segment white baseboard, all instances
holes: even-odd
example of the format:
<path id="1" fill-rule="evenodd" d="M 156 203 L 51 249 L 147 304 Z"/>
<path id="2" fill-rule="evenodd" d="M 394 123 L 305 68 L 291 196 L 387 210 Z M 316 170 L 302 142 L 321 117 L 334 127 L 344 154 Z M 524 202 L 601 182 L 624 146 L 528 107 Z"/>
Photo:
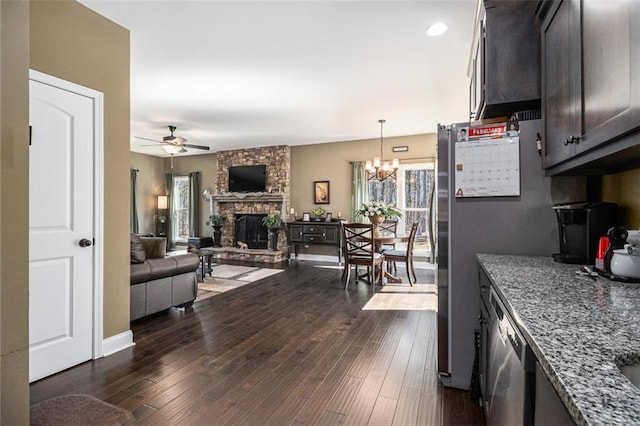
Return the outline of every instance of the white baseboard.
<path id="1" fill-rule="evenodd" d="M 131 330 L 128 330 L 119 334 L 103 339 L 103 356 L 108 356 L 125 349 L 131 347 L 136 345 L 133 341 L 133 334 Z"/>

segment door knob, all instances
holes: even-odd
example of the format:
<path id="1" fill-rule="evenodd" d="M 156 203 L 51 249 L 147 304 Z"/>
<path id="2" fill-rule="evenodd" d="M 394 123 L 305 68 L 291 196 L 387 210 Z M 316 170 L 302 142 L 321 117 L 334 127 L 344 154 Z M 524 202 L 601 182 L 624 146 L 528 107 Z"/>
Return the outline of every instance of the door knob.
<path id="1" fill-rule="evenodd" d="M 82 238 L 79 242 L 80 247 L 88 247 L 92 245 L 92 241 L 88 239 Z"/>

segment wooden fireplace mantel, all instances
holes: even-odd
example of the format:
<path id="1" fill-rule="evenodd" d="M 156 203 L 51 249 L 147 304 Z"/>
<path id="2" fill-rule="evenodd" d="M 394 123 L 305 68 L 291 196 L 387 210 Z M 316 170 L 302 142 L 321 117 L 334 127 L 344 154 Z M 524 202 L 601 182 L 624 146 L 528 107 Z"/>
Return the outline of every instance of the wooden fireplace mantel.
<path id="1" fill-rule="evenodd" d="M 283 193 L 266 193 L 260 192 L 258 193 L 228 193 L 213 195 L 212 199 L 218 203 L 224 203 L 229 202 L 233 203 L 244 202 L 283 202 Z M 286 203 L 289 198 L 288 194 L 284 194 Z"/>

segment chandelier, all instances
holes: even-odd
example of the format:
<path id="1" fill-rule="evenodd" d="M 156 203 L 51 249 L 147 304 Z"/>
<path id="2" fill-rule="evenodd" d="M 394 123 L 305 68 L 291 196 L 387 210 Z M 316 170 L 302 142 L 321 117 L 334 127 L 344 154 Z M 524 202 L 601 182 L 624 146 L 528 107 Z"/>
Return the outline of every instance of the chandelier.
<path id="1" fill-rule="evenodd" d="M 377 120 L 380 124 L 380 157 L 374 157 L 373 162 L 369 161 L 366 161 L 365 166 L 368 176 L 368 180 L 377 180 L 381 182 L 391 178 L 395 179 L 399 164 L 399 160 L 395 157 L 390 164 L 389 161 L 383 161 L 383 124 L 387 121 L 383 119 Z"/>

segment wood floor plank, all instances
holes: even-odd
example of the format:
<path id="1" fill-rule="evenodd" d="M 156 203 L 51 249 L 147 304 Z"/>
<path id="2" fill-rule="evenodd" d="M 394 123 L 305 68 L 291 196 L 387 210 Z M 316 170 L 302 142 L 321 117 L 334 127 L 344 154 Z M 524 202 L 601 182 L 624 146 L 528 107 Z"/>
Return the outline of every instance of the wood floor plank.
<path id="1" fill-rule="evenodd" d="M 416 340 L 417 327 L 420 317 L 419 312 L 414 312 L 409 314 L 400 339 L 397 346 L 388 371 L 385 377 L 384 382 L 380 391 L 380 395 L 394 400 L 398 400 L 407 371 L 410 356 L 412 352 L 412 348 Z"/>
<path id="2" fill-rule="evenodd" d="M 436 367 L 436 319 L 434 311 L 382 310 L 362 310 L 373 295 L 383 296 L 380 286 L 373 289 L 364 282 L 352 283 L 345 291 L 340 278 L 340 270 L 318 262 L 294 262 L 283 272 L 195 304 L 191 310 L 173 309 L 133 322 L 131 327 L 136 345 L 105 358 L 88 362 L 31 384 L 31 404 L 64 394 L 87 393 L 132 411 L 139 425 L 236 425 L 387 424 L 406 425 L 459 424 L 482 425 L 484 421 L 481 408 L 468 398 L 468 392 L 444 388 L 438 379 Z M 417 270 L 419 282 L 427 284 L 434 276 L 433 271 Z"/>
<path id="3" fill-rule="evenodd" d="M 394 416 L 397 403 L 397 399 L 388 398 L 383 396 L 379 396 L 376 402 L 372 412 L 370 416 L 370 421 L 366 424 L 370 425 L 381 426 L 387 426 L 392 424 Z"/>
<path id="4" fill-rule="evenodd" d="M 429 334 L 423 331 L 427 329 L 430 316 L 423 311 L 420 314 L 420 318 L 407 367 L 403 380 L 394 417 L 393 424 L 400 426 L 410 424 L 418 418 L 424 372 L 426 364 L 428 339 Z"/>

